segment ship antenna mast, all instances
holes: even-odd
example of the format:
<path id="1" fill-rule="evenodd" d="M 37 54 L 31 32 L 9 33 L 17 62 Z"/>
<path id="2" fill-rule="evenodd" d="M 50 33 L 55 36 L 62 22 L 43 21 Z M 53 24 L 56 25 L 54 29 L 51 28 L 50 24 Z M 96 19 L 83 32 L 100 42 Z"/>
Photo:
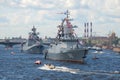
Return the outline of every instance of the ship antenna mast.
<path id="1" fill-rule="evenodd" d="M 59 14 L 63 14 L 67 16 L 68 19 L 70 14 L 69 10 L 67 10 L 67 11 L 63 13 L 64 12 L 60 13 L 56 13 Z"/>
<path id="2" fill-rule="evenodd" d="M 70 13 L 68 9 L 64 14 L 68 16 L 66 17 L 69 18 Z"/>

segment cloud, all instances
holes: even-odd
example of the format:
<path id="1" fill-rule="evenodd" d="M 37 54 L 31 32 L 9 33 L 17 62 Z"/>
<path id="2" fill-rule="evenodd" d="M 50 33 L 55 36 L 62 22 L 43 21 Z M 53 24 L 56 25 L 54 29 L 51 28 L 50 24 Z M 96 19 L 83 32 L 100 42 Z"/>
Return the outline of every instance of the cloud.
<path id="1" fill-rule="evenodd" d="M 0 23 L 6 23 L 10 21 L 4 16 L 1 16 L 3 17 L 0 17 Z"/>
<path id="2" fill-rule="evenodd" d="M 56 27 L 65 16 L 64 15 L 56 14 L 58 13 L 66 11 L 67 9 L 70 10 L 71 14 L 71 19 L 72 17 L 74 21 L 71 23 L 74 23 L 79 26 L 80 31 L 82 31 L 83 33 L 84 25 L 82 25 L 86 22 L 93 22 L 95 27 L 96 26 L 98 27 L 102 26 L 102 29 L 105 28 L 110 25 L 110 29 L 111 27 L 113 30 L 114 25 L 118 26 L 119 28 L 120 18 L 120 0 L 0 0 L 0 21 L 0 26 L 8 26 L 12 27 L 12 26 L 16 28 L 16 32 L 19 26 L 23 32 L 25 32 L 25 30 L 29 31 L 29 30 L 33 25 L 38 26 L 40 26 L 38 30 L 42 33 L 47 35 L 51 34 L 52 36 L 55 35 L 56 29 L 57 29 Z M 97 32 L 99 29 L 95 28 Z M 117 30 L 115 26 L 115 28 L 118 33 L 118 28 Z M 104 33 L 107 31 L 103 31 Z M 51 31 L 50 32 L 50 33 L 47 32 Z M 20 31 L 18 34 L 20 33 L 21 35 Z M 78 31 L 79 35 L 81 32 L 79 33 Z M 24 27 L 27 26 L 29 27 Z M 109 28 L 108 31 L 110 30 Z"/>

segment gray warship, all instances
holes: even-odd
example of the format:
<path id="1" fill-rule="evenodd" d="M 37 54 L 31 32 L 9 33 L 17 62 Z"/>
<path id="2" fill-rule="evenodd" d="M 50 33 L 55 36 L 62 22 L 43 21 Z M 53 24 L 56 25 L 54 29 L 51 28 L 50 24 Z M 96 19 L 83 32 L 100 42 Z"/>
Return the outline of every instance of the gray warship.
<path id="1" fill-rule="evenodd" d="M 58 27 L 58 31 L 56 39 L 55 38 L 54 43 L 51 43 L 49 48 L 45 50 L 44 51 L 44 58 L 46 59 L 55 60 L 62 61 L 75 62 L 84 63 L 84 59 L 86 56 L 88 52 L 88 49 L 84 46 L 82 45 L 84 44 L 81 44 L 79 39 L 75 33 L 74 30 L 74 28 L 77 28 L 77 26 L 73 26 L 71 23 L 71 19 L 69 17 L 70 14 L 68 10 L 64 13 L 66 16 L 68 17 L 66 17 L 62 20 L 61 24 L 56 27 Z"/>
<path id="2" fill-rule="evenodd" d="M 42 39 L 40 39 L 38 35 L 40 33 L 36 33 L 36 29 L 33 25 L 32 32 L 29 33 L 29 36 L 25 44 L 22 45 L 22 51 L 26 53 L 34 53 L 34 54 L 38 53 L 42 53 L 43 49 L 43 44 Z"/>

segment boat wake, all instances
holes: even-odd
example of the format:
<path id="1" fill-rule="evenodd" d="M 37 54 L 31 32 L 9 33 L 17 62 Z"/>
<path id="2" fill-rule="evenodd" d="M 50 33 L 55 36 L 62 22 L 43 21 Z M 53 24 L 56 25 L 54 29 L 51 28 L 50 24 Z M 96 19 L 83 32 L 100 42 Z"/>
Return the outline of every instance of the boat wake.
<path id="1" fill-rule="evenodd" d="M 105 52 L 101 51 L 95 51 L 92 53 L 97 53 L 102 54 Z"/>
<path id="2" fill-rule="evenodd" d="M 73 74 L 77 74 L 77 73 L 81 71 L 78 69 L 74 69 L 68 68 L 64 66 L 59 67 L 61 66 L 55 66 L 55 68 L 51 69 L 50 67 L 43 65 L 45 66 L 38 67 L 38 69 L 45 70 L 58 71 L 64 72 L 68 72 Z"/>
<path id="3" fill-rule="evenodd" d="M 120 71 L 105 71 L 97 70 L 89 71 L 85 71 L 78 69 L 74 69 L 63 66 L 55 66 L 55 67 L 51 69 L 50 67 L 43 65 L 45 66 L 38 67 L 38 69 L 44 70 L 57 71 L 64 72 L 68 72 L 74 74 L 82 74 L 80 73 L 85 74 L 97 74 L 95 75 L 99 74 L 97 75 L 102 74 L 108 75 L 115 74 L 120 74 Z"/>

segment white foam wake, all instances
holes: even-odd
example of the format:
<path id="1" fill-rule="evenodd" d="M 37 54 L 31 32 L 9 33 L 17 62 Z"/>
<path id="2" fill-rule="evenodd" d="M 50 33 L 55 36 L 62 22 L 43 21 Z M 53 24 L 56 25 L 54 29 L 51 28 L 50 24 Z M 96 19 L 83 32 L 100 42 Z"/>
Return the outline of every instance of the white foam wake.
<path id="1" fill-rule="evenodd" d="M 55 66 L 55 68 L 54 69 L 50 69 L 50 68 L 44 65 L 45 66 L 38 67 L 38 69 L 47 70 L 56 71 L 69 72 L 75 74 L 76 74 L 81 70 L 77 69 L 73 69 L 62 66 L 61 67 L 59 66 Z"/>

